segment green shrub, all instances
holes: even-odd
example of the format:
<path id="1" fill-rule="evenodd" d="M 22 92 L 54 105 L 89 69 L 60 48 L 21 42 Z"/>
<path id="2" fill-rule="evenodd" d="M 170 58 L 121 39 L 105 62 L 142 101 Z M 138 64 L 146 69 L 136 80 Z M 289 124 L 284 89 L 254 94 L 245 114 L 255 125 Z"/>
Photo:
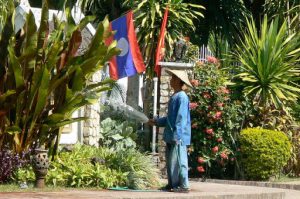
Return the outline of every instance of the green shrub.
<path id="1" fill-rule="evenodd" d="M 136 140 L 137 135 L 134 131 L 133 127 L 131 127 L 129 122 L 125 121 L 120 121 L 114 120 L 110 118 L 106 118 L 106 119 L 100 122 L 100 138 L 99 142 L 101 146 L 112 149 L 117 151 L 122 150 L 126 150 L 130 148 L 135 148 L 136 146 L 135 140 Z"/>
<path id="2" fill-rule="evenodd" d="M 118 151 L 102 147 L 99 148 L 91 146 L 76 144 L 71 152 L 60 152 L 57 157 L 56 160 L 51 162 L 46 179 L 46 185 L 68 187 L 90 187 L 107 188 L 117 186 L 126 186 L 133 189 L 147 189 L 151 187 L 157 187 L 159 182 L 159 172 L 152 161 L 150 156 L 142 153 L 135 149 L 122 150 Z M 26 181 L 29 184 L 34 183 L 34 174 L 31 167 L 24 167 L 15 172 L 14 179 L 17 182 L 22 182 Z M 98 161 L 93 162 L 94 158 Z"/>
<path id="3" fill-rule="evenodd" d="M 31 165 L 27 165 L 19 168 L 15 171 L 14 172 L 12 176 L 12 180 L 19 184 L 24 182 L 28 183 L 33 184 L 35 180 L 35 175 L 33 171 L 33 169 Z"/>
<path id="4" fill-rule="evenodd" d="M 287 136 L 283 132 L 264 129 L 254 128 L 243 129 L 240 136 L 240 140 L 242 156 L 242 162 L 245 169 L 245 173 L 248 179 L 255 180 L 267 180 L 271 177 L 278 177 L 283 167 L 287 162 L 291 155 L 291 144 Z"/>

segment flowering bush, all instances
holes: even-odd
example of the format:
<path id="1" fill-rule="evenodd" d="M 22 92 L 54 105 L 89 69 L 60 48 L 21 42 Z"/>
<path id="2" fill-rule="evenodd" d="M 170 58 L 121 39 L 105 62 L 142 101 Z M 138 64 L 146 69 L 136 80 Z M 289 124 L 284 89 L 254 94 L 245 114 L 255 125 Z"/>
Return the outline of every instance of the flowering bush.
<path id="1" fill-rule="evenodd" d="M 0 152 L 0 183 L 5 183 L 11 180 L 14 171 L 29 163 L 28 158 L 27 160 L 25 156 L 28 154 L 23 152 L 21 155 L 13 153 L 11 150 L 3 149 Z"/>
<path id="2" fill-rule="evenodd" d="M 192 121 L 192 134 L 191 157 L 190 163 L 193 168 L 191 173 L 198 176 L 199 174 L 214 177 L 224 177 L 224 173 L 230 173 L 227 168 L 231 165 L 236 165 L 236 157 L 239 151 L 235 141 L 243 120 L 243 116 L 244 104 L 239 101 L 231 100 L 231 92 L 227 86 L 230 82 L 228 80 L 228 74 L 222 69 L 220 67 L 219 61 L 213 57 L 207 57 L 207 63 L 197 63 L 194 72 L 194 79 L 190 81 L 193 84 L 194 88 L 190 95 L 191 104 L 190 105 Z"/>

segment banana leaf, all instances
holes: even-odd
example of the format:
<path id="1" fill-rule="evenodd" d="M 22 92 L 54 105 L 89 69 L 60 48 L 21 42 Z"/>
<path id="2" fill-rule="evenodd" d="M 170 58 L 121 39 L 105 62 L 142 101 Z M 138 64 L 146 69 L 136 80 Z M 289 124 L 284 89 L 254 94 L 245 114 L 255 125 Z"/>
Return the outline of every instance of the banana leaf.
<path id="1" fill-rule="evenodd" d="M 115 42 L 108 46 L 105 43 L 105 39 L 109 37 L 113 34 L 109 29 L 109 23 L 107 18 L 98 26 L 97 31 L 90 44 L 83 55 L 78 55 L 78 50 L 82 40 L 81 30 L 95 18 L 91 17 L 83 18 L 77 25 L 70 13 L 71 8 L 66 2 L 66 15 L 67 21 L 62 21 L 55 16 L 53 18 L 54 29 L 49 33 L 48 2 L 44 0 L 39 29 L 36 25 L 34 16 L 31 11 L 27 14 L 25 23 L 21 31 L 16 34 L 13 33 L 12 23 L 7 21 L 1 33 L 0 48 L 0 75 L 1 79 L 0 92 L 0 108 L 1 112 L 0 123 L 0 150 L 6 144 L 19 153 L 29 148 L 43 145 L 51 151 L 55 153 L 60 139 L 61 128 L 65 125 L 86 119 L 87 118 L 72 118 L 72 113 L 82 107 L 89 104 L 97 102 L 102 92 L 110 89 L 114 81 L 110 80 L 106 80 L 94 83 L 90 83 L 90 77 L 115 55 L 119 53 Z M 7 19 L 11 19 L 12 13 L 9 13 Z"/>

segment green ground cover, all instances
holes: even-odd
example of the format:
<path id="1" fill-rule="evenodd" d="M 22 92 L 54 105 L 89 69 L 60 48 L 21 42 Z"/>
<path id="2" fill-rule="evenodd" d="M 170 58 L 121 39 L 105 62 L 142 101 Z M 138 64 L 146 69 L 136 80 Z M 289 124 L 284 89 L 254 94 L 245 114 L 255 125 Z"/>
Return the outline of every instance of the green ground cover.
<path id="1" fill-rule="evenodd" d="M 278 183 L 282 182 L 289 183 L 289 182 L 294 183 L 298 182 L 300 185 L 300 177 L 291 177 L 284 176 L 280 177 L 280 178 L 275 180 L 274 182 L 278 182 Z"/>
<path id="2" fill-rule="evenodd" d="M 39 189 L 34 187 L 34 184 L 28 184 L 28 188 L 24 189 L 20 188 L 21 187 L 17 184 L 0 184 L 0 192 L 53 192 L 69 190 L 92 190 L 90 191 L 97 190 L 103 190 L 100 188 L 96 188 L 92 187 L 86 188 L 88 187 L 82 188 L 71 188 L 61 187 L 55 186 L 57 187 L 51 186 L 47 186 L 43 189 Z"/>

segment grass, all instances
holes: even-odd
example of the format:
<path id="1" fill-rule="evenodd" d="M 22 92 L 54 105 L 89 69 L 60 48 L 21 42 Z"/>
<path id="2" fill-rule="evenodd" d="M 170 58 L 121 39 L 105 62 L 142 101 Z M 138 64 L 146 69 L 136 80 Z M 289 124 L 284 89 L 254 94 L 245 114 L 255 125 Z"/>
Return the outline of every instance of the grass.
<path id="1" fill-rule="evenodd" d="M 43 191 L 47 192 L 56 191 L 61 191 L 65 189 L 66 188 L 58 187 L 46 187 L 43 189 L 39 189 L 34 187 L 33 185 L 29 184 L 28 187 L 29 188 L 23 189 L 22 190 L 18 184 L 0 184 L 0 192 L 38 192 Z"/>
<path id="2" fill-rule="evenodd" d="M 0 193 L 3 192 L 54 192 L 68 190 L 101 190 L 103 189 L 93 187 L 81 188 L 83 187 L 78 188 L 70 187 L 61 187 L 47 186 L 43 189 L 41 189 L 35 188 L 33 184 L 29 184 L 28 187 L 29 188 L 23 189 L 22 190 L 18 184 L 0 184 Z"/>
<path id="3" fill-rule="evenodd" d="M 300 183 L 300 177 L 292 177 L 282 176 L 278 179 L 274 180 L 274 182 L 292 182 L 299 181 L 299 185 Z"/>

